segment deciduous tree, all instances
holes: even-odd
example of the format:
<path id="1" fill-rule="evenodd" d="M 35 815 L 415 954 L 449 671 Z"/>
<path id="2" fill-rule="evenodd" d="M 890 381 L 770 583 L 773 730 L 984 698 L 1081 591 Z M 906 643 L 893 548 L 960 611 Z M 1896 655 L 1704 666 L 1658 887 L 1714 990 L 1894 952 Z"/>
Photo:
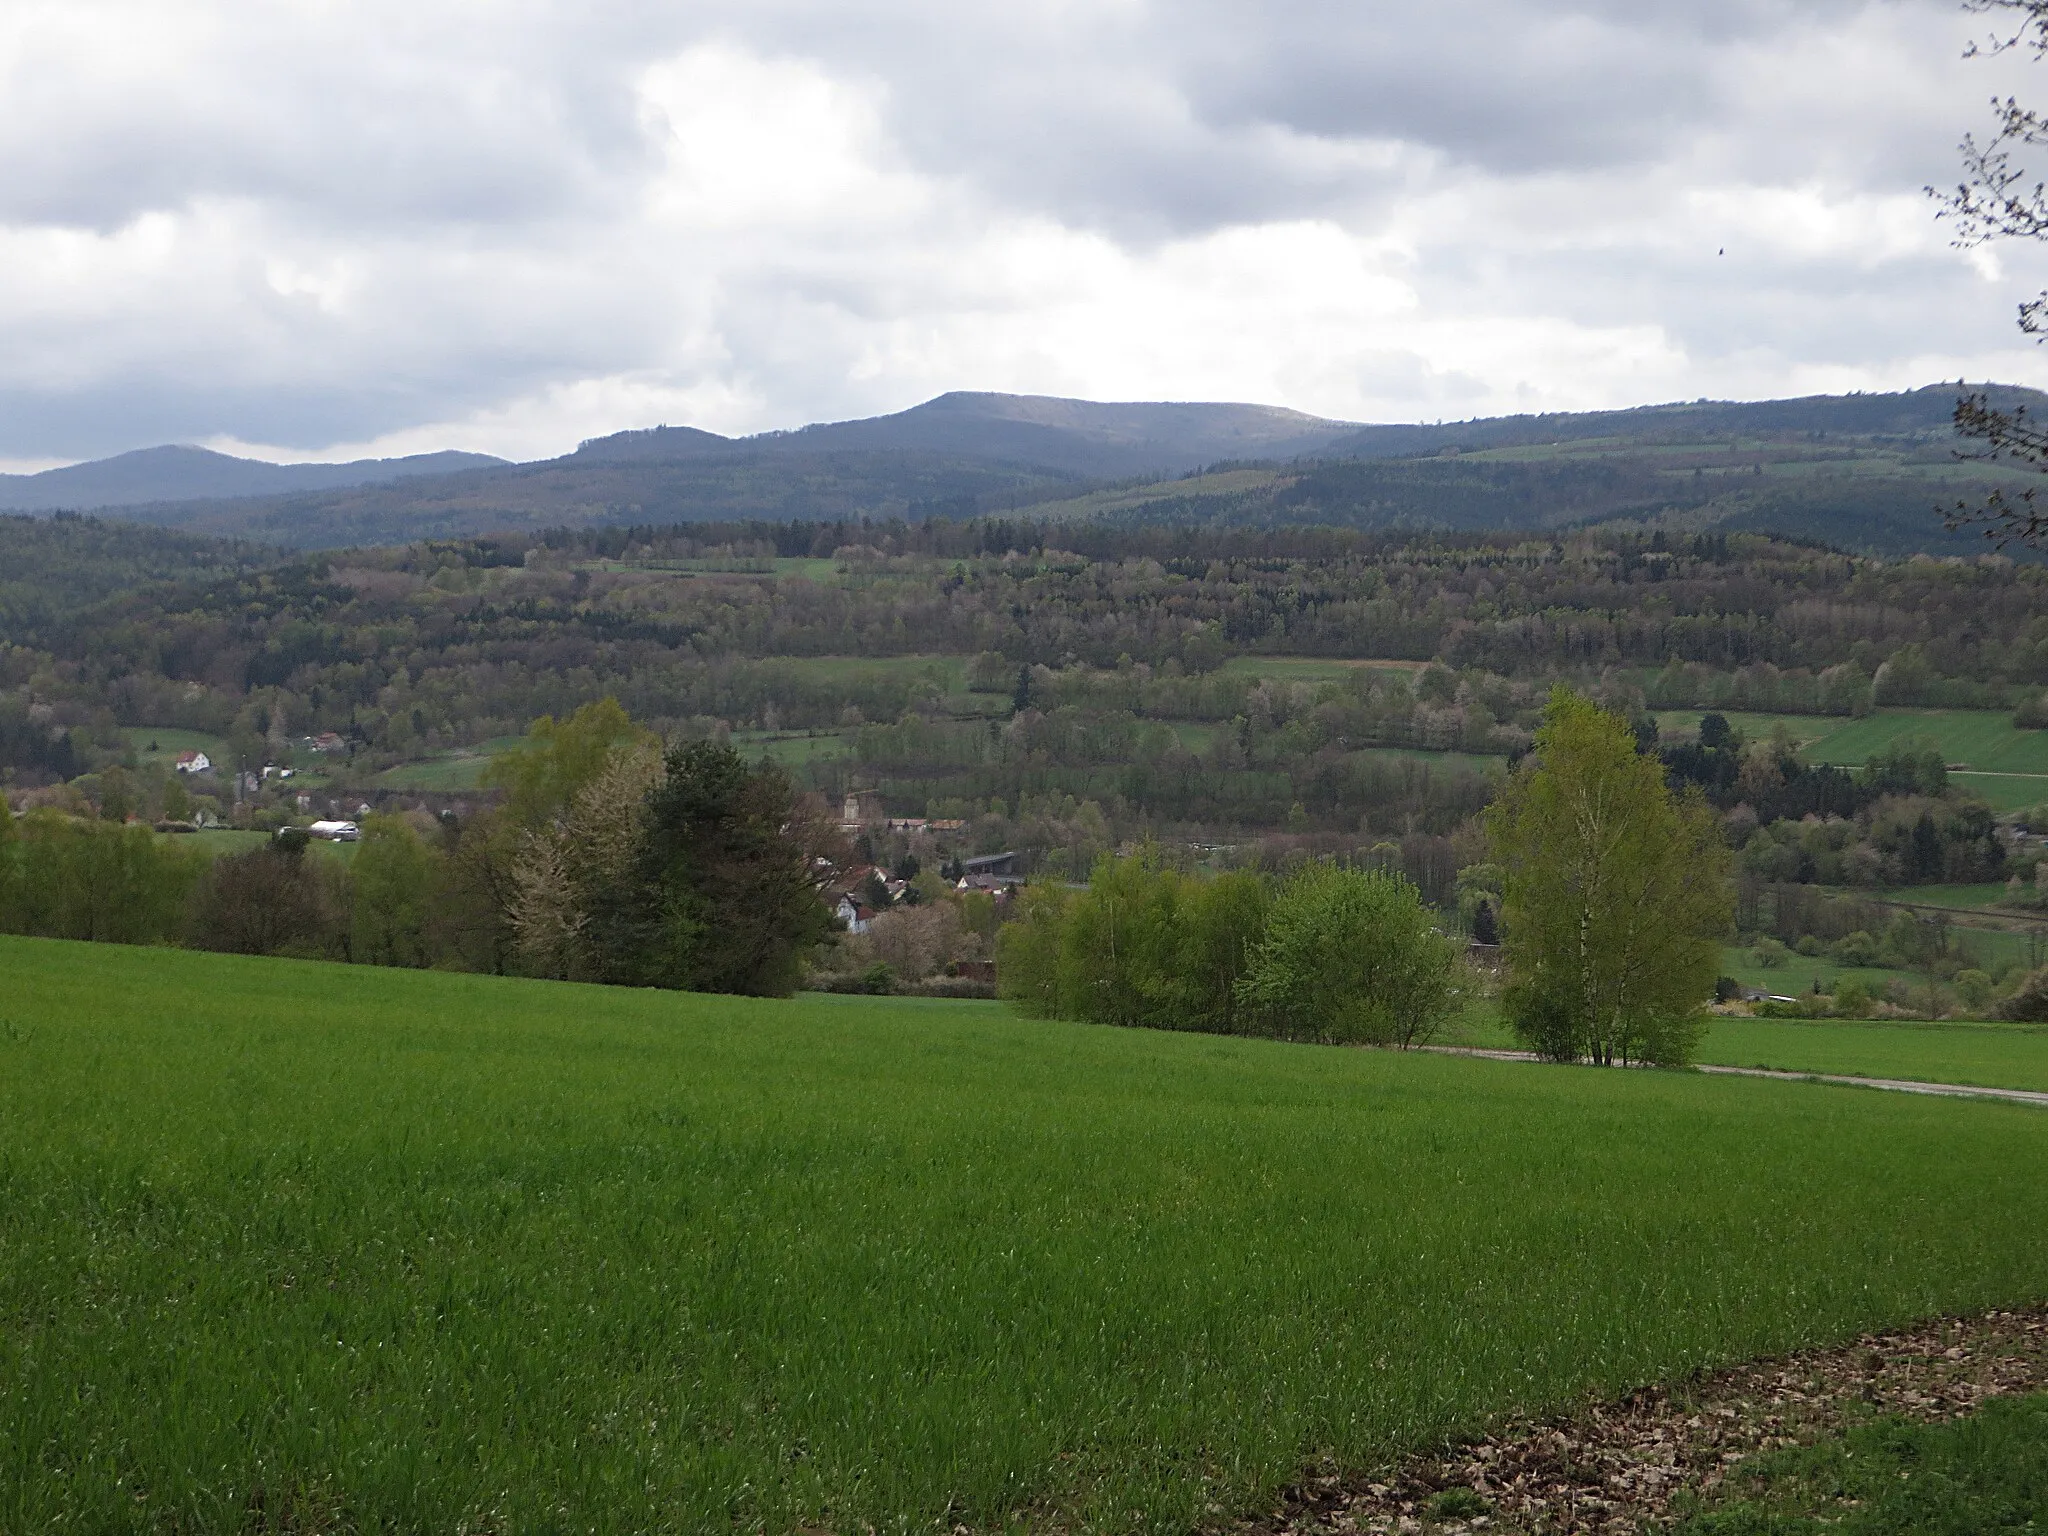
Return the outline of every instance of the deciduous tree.
<path id="1" fill-rule="evenodd" d="M 1494 859 L 1506 873 L 1501 925 L 1509 980 L 1503 995 L 1511 1024 L 1531 1047 L 1560 1060 L 1683 1062 L 1696 1044 L 1703 1003 L 1713 994 L 1721 940 L 1733 915 L 1730 859 L 1715 816 L 1695 790 L 1673 796 L 1658 760 L 1639 753 L 1626 721 L 1562 687 L 1553 694 L 1533 753 L 1512 776 L 1486 820 Z"/>
<path id="2" fill-rule="evenodd" d="M 1263 1032 L 1326 1043 L 1413 1046 L 1431 1038 L 1458 1003 L 1459 945 L 1436 928 L 1413 883 L 1387 871 L 1348 869 L 1320 860 L 1294 873 L 1275 897 L 1246 974 L 1237 986 L 1241 998 L 1272 1024 Z"/>

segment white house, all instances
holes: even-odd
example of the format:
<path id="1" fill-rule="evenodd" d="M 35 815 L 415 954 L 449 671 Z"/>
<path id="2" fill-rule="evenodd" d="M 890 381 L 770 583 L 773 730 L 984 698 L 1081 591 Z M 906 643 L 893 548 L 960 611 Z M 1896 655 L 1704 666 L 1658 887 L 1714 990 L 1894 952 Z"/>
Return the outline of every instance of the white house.
<path id="1" fill-rule="evenodd" d="M 345 820 L 319 820 L 312 823 L 308 830 L 311 837 L 342 842 L 359 841 L 360 833 L 357 822 Z"/>
<path id="2" fill-rule="evenodd" d="M 873 915 L 868 909 L 855 902 L 851 895 L 842 895 L 835 912 L 846 931 L 856 934 L 867 933 Z"/>
<path id="3" fill-rule="evenodd" d="M 174 770 L 179 773 L 192 774 L 210 772 L 213 766 L 210 759 L 204 752 L 193 750 L 180 753 L 174 763 Z"/>

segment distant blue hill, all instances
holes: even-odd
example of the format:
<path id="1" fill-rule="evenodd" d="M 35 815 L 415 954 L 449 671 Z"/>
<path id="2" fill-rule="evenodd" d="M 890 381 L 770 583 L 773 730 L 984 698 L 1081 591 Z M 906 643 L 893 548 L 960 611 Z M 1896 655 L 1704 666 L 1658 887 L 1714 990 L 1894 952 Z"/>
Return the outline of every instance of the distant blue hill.
<path id="1" fill-rule="evenodd" d="M 369 459 L 333 464 L 277 464 L 231 456 L 192 446 L 161 446 L 124 453 L 114 457 L 26 475 L 0 475 L 0 509 L 15 511 L 90 510 L 170 502 L 281 495 L 329 490 L 503 465 L 506 461 L 487 455 L 447 451 L 390 459 Z"/>

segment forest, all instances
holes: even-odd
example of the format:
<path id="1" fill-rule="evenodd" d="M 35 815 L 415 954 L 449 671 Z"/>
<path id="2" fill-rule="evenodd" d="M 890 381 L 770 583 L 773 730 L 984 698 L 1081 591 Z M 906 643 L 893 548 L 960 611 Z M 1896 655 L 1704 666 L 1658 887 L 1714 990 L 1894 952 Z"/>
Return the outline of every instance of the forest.
<path id="1" fill-rule="evenodd" d="M 450 853 L 503 804 L 501 761 L 533 728 L 611 700 L 653 742 L 714 742 L 774 768 L 833 816 L 850 796 L 866 807 L 848 856 L 881 869 L 893 903 L 974 856 L 1013 852 L 1017 875 L 1080 880 L 1106 852 L 1152 844 L 1188 867 L 1282 869 L 1310 854 L 1398 870 L 1432 907 L 1465 924 L 1487 885 L 1478 826 L 1560 682 L 1633 722 L 1639 746 L 1717 811 L 1747 887 L 1746 928 L 1783 927 L 1756 891 L 2033 881 L 2021 827 L 2048 796 L 2048 569 L 1998 556 L 1886 559 L 1750 533 L 1609 527 L 1536 535 L 1207 528 L 1007 519 L 640 525 L 447 540 L 311 555 L 88 518 L 0 518 L 0 774 L 26 831 L 62 818 L 213 831 L 191 844 L 303 825 L 313 816 L 392 816 L 379 837 Z M 507 952 L 505 900 L 449 898 L 433 953 L 496 969 Z M 929 913 L 895 965 L 917 971 L 935 945 L 954 960 L 986 958 L 993 934 L 983 913 L 934 934 Z M 1860 750 L 1822 751 L 1814 737 L 1868 725 Z M 489 942 L 452 931 L 489 906 Z M 340 899 L 307 886 L 299 906 L 326 911 Z M 192 872 L 179 912 L 213 888 Z M 343 936 L 350 921 L 330 915 L 311 927 Z"/>

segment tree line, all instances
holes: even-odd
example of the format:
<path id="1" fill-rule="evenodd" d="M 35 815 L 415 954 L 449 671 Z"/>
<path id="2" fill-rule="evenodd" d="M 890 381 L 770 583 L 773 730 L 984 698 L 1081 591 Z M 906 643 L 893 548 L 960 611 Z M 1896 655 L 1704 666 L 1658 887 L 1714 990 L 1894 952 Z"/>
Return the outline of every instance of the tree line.
<path id="1" fill-rule="evenodd" d="M 1204 878 L 1176 872 L 1152 852 L 1102 859 L 1084 890 L 1035 886 L 999 939 L 1001 993 L 1028 1016 L 1346 1044 L 1413 1046 L 1430 1040 L 1457 1009 L 1471 982 L 1461 974 L 1462 942 L 1446 934 L 1412 882 L 1396 873 L 1311 859 L 1276 880 L 1245 871 Z M 1506 1018 L 1523 1043 L 1551 1059 L 1682 1064 L 1695 1049 L 1718 976 L 1719 946 L 1735 913 L 1729 854 L 1716 815 L 1695 786 L 1673 791 L 1656 757 L 1643 752 L 1625 720 L 1562 688 L 1551 698 L 1534 747 L 1485 818 L 1507 977 L 1500 997 Z"/>
<path id="2" fill-rule="evenodd" d="M 369 818 L 349 859 L 289 828 L 263 845 L 211 858 L 148 827 L 37 809 L 16 818 L 0 797 L 0 932 L 424 968 L 431 967 L 695 990 L 787 996 L 838 928 L 822 890 L 846 857 L 836 824 L 773 763 L 748 763 L 730 745 L 699 740 L 662 747 L 610 700 L 535 725 L 526 747 L 501 759 L 502 804 L 470 819 Z"/>

